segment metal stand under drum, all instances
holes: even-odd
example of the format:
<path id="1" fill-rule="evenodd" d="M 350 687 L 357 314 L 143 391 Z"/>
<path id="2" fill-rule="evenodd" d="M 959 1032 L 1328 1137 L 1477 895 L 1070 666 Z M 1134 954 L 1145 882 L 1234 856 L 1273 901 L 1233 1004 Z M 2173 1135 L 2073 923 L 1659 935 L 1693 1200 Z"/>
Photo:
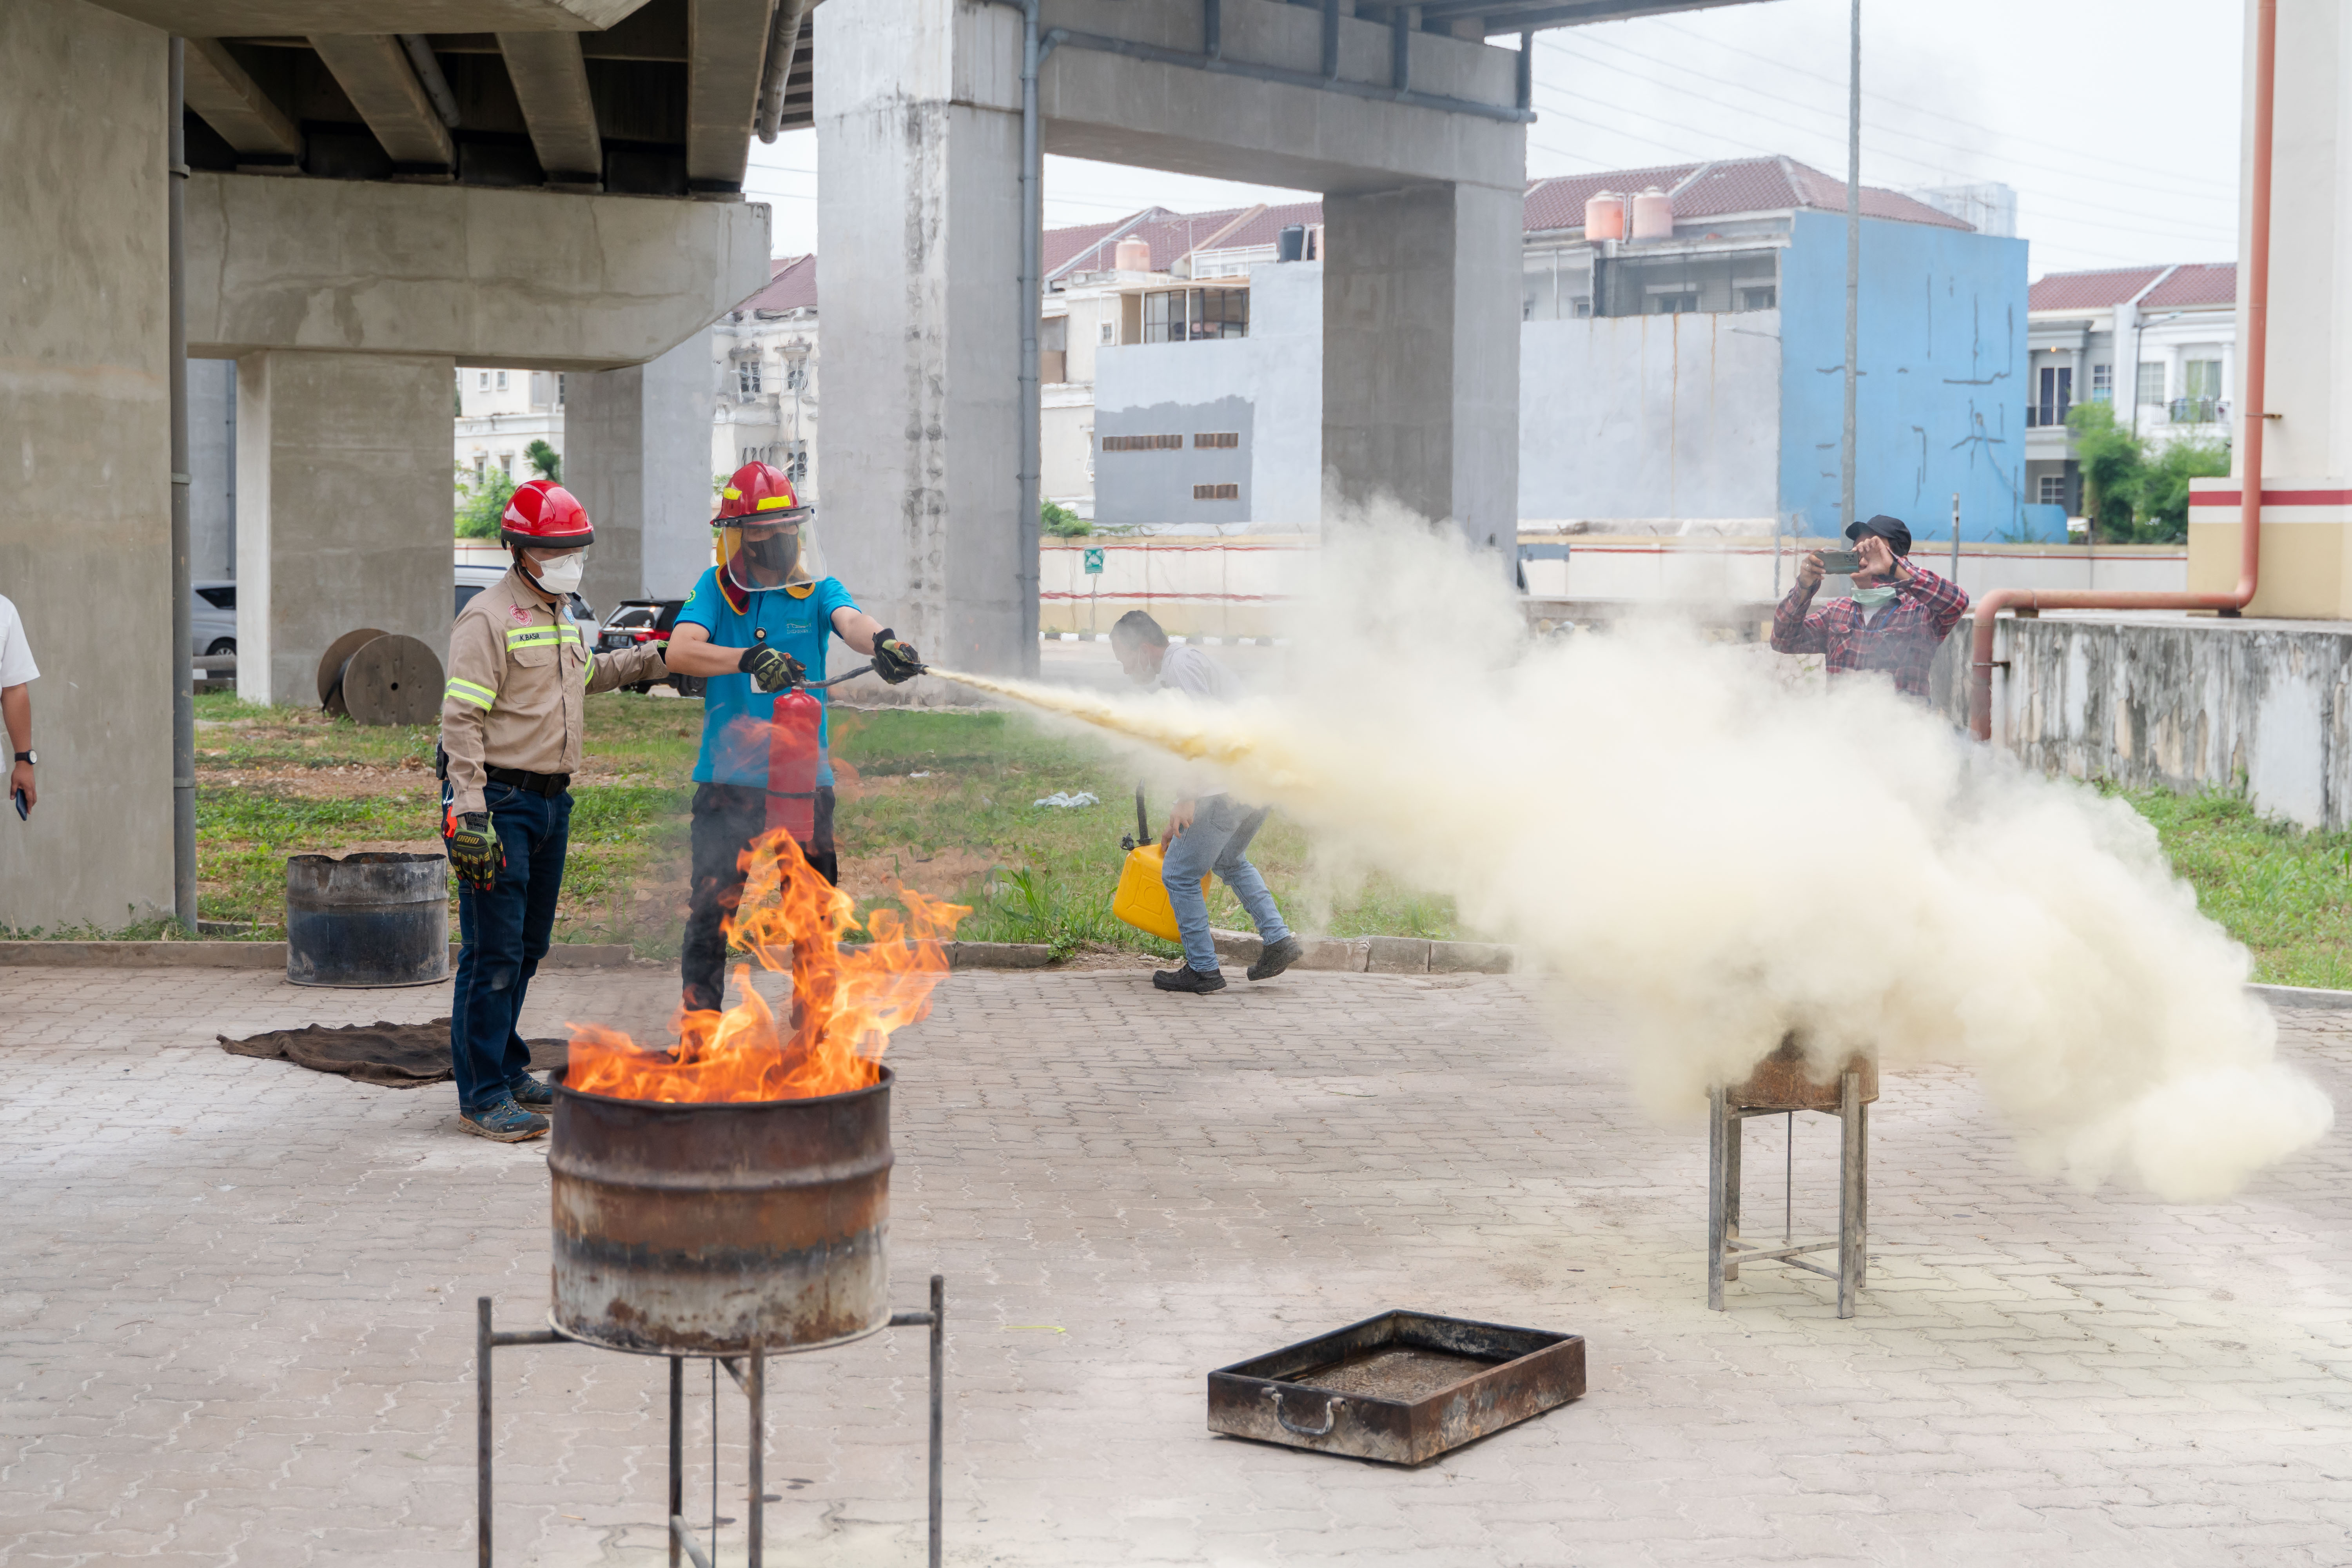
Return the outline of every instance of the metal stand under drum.
<path id="1" fill-rule="evenodd" d="M 550 1329 L 500 1333 L 492 1329 L 492 1298 L 478 1298 L 478 1558 L 480 1568 L 492 1565 L 492 1352 L 498 1348 L 530 1345 L 577 1344 L 610 1349 Z M 891 1313 L 887 1326 L 929 1328 L 928 1557 L 929 1568 L 939 1568 L 942 1561 L 942 1497 L 944 1325 L 944 1278 L 934 1274 L 929 1280 L 929 1310 Z M 761 1568 L 763 1563 L 764 1448 L 768 1352 L 757 1347 L 745 1355 L 703 1357 L 724 1368 L 747 1397 L 749 1424 L 748 1463 L 747 1563 Z M 686 1355 L 668 1354 L 667 1529 L 671 1568 L 688 1559 L 698 1568 L 713 1568 L 712 1558 L 694 1541 L 684 1515 L 683 1412 Z"/>
<path id="2" fill-rule="evenodd" d="M 1853 1317 L 1857 1294 L 1866 1282 L 1868 1104 L 1878 1097 L 1876 1063 L 1866 1056 L 1854 1056 L 1832 1081 L 1824 1084 L 1807 1076 L 1802 1052 L 1792 1035 L 1743 1083 L 1710 1089 L 1710 1172 L 1707 1299 L 1709 1310 L 1725 1310 L 1724 1285 L 1738 1280 L 1741 1266 L 1772 1261 L 1829 1278 L 1838 1284 L 1837 1317 Z M 1756 1116 L 1788 1115 L 1793 1131 L 1793 1114 L 1801 1110 L 1836 1116 L 1841 1121 L 1840 1225 L 1837 1239 L 1794 1245 L 1784 1222 L 1782 1246 L 1763 1247 L 1741 1241 L 1741 1126 Z M 1834 1271 L 1808 1260 L 1804 1255 L 1834 1249 L 1839 1257 Z"/>

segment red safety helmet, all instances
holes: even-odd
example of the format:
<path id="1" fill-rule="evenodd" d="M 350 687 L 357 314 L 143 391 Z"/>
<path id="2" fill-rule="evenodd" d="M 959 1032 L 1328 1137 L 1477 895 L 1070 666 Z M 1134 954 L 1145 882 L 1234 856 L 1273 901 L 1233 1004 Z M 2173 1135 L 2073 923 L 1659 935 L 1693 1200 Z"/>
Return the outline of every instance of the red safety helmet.
<path id="1" fill-rule="evenodd" d="M 583 547 L 593 543 L 593 528 L 586 511 L 570 492 L 549 479 L 533 479 L 514 489 L 501 521 L 501 541 L 509 545 L 562 550 Z"/>
<path id="2" fill-rule="evenodd" d="M 713 528 L 740 527 L 747 523 L 797 523 L 805 520 L 814 509 L 803 506 L 787 474 L 768 463 L 753 461 L 737 469 L 721 489 L 719 513 L 712 521 Z"/>

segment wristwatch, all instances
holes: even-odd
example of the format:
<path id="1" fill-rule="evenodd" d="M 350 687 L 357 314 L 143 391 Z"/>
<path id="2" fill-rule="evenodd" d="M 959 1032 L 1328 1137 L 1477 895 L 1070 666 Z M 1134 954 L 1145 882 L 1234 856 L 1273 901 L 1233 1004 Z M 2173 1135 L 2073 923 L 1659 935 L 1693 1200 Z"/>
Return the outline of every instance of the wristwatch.
<path id="1" fill-rule="evenodd" d="M 37 752 L 29 750 L 14 752 L 14 757 L 16 762 L 37 766 Z"/>

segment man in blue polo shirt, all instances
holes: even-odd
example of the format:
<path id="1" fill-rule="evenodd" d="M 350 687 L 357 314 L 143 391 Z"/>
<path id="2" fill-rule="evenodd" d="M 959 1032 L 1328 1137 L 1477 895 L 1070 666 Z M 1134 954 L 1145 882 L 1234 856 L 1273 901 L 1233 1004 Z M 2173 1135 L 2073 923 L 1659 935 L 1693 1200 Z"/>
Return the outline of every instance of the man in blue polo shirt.
<path id="1" fill-rule="evenodd" d="M 706 677 L 704 726 L 692 811 L 692 884 L 681 958 L 683 1002 L 689 1012 L 719 1009 L 726 984 L 723 921 L 738 903 L 746 878 L 740 858 L 754 838 L 776 826 L 806 822 L 809 831 L 793 833 L 810 864 L 831 881 L 838 881 L 833 831 L 834 782 L 822 715 L 816 731 L 814 810 L 805 816 L 792 808 L 803 796 L 781 773 L 792 761 L 778 751 L 793 743 L 787 728 L 770 721 L 780 691 L 796 683 L 824 680 L 828 637 L 836 634 L 856 652 L 870 656 L 881 679 L 897 685 L 921 672 L 917 652 L 858 607 L 837 579 L 814 576 L 802 534 L 814 509 L 801 506 L 788 477 L 769 464 L 752 462 L 737 470 L 723 489 L 716 528 L 719 563 L 701 576 L 677 617 L 666 655 L 669 670 Z"/>

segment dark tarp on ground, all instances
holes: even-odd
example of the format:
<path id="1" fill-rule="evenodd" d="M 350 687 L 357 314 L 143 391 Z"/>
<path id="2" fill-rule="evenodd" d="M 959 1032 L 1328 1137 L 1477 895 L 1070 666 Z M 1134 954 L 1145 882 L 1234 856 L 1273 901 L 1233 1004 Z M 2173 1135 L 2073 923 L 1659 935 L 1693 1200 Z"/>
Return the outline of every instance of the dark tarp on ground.
<path id="1" fill-rule="evenodd" d="M 314 1070 L 342 1075 L 358 1081 L 391 1087 L 417 1087 L 451 1079 L 449 1018 L 444 1017 L 428 1023 L 403 1025 L 387 1022 L 331 1027 L 319 1026 L 268 1032 L 237 1041 L 218 1036 L 223 1049 L 240 1056 L 283 1059 Z M 531 1068 L 548 1072 L 566 1065 L 569 1042 L 550 1037 L 530 1039 Z"/>

